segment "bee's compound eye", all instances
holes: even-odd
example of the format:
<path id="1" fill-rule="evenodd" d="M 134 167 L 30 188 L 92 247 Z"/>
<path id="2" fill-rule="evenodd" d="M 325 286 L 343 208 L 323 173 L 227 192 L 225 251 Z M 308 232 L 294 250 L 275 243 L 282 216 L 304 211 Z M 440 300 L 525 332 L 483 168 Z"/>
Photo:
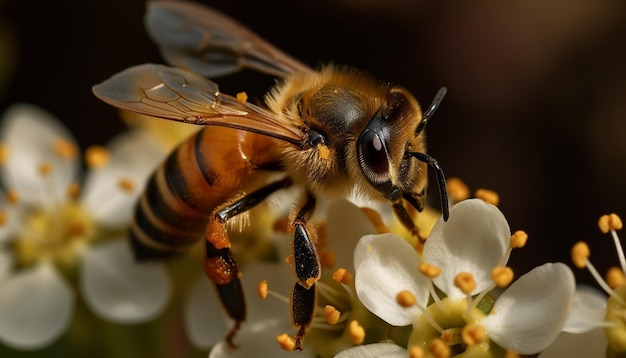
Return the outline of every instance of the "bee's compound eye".
<path id="1" fill-rule="evenodd" d="M 359 161 L 363 170 L 370 180 L 376 183 L 384 182 L 388 180 L 389 165 L 385 141 L 376 130 L 365 130 L 359 138 Z"/>

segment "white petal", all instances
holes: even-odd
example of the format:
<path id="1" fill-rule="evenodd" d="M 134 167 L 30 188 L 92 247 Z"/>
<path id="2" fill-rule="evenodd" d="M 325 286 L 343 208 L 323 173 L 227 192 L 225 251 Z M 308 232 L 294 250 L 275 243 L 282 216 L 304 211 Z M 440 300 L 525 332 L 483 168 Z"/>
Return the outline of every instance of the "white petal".
<path id="1" fill-rule="evenodd" d="M 582 333 L 597 327 L 603 327 L 605 323 L 605 319 L 607 302 L 607 296 L 600 291 L 590 286 L 581 285 L 577 287 L 569 317 L 563 330 L 572 333 Z"/>
<path id="2" fill-rule="evenodd" d="M 549 347 L 539 354 L 538 358 L 579 358 L 602 357 L 606 356 L 606 350 L 608 343 L 604 328 L 597 328 L 580 334 L 566 333 L 562 333 Z"/>
<path id="3" fill-rule="evenodd" d="M 131 220 L 135 204 L 143 189 L 149 177 L 165 157 L 165 153 L 160 145 L 152 139 L 138 132 L 127 132 L 116 137 L 108 146 L 110 158 L 110 162 L 105 167 L 90 170 L 87 174 L 83 191 L 82 202 L 101 226 L 114 227 L 128 224 Z M 120 185 L 121 179 L 128 180 L 134 185 L 132 190 L 124 190 Z"/>
<path id="4" fill-rule="evenodd" d="M 184 316 L 184 325 L 187 335 L 194 347 L 198 349 L 207 350 L 222 339 L 231 327 L 233 323 L 228 319 L 213 285 L 206 276 L 201 275 L 194 280 L 187 295 L 186 300 Z"/>
<path id="5" fill-rule="evenodd" d="M 80 275 L 81 289 L 87 303 L 92 310 L 105 319 L 118 323 L 139 323 L 148 321 L 158 315 L 165 307 L 169 301 L 171 293 L 170 282 L 164 267 L 156 263 L 138 263 L 134 260 L 129 244 L 127 240 L 118 239 L 95 246 L 89 247 L 82 256 Z"/>
<path id="6" fill-rule="evenodd" d="M 9 152 L 7 160 L 1 172 L 3 181 L 8 188 L 16 190 L 20 196 L 20 200 L 30 204 L 39 203 L 46 205 L 51 205 L 58 202 L 58 198 L 66 198 L 68 185 L 77 178 L 80 163 L 78 157 L 69 159 L 60 156 L 53 151 L 54 143 L 60 140 L 65 140 L 77 146 L 74 138 L 68 130 L 58 120 L 48 113 L 35 106 L 27 104 L 16 104 L 6 110 L 0 128 L 0 141 L 6 145 Z M 50 164 L 53 169 L 50 175 L 43 179 L 39 171 L 39 166 L 44 162 Z"/>
<path id="7" fill-rule="evenodd" d="M 575 284 L 574 275 L 568 267 L 561 263 L 547 263 L 534 269 L 517 280 L 497 299 L 492 312 L 482 322 L 490 339 L 507 349 L 523 354 L 532 354 L 540 352 L 547 347 L 558 337 L 567 319 L 575 291 Z"/>
<path id="8" fill-rule="evenodd" d="M 397 302 L 397 294 L 402 291 L 407 290 L 415 295 L 419 304 L 425 305 L 429 296 L 427 279 L 417 271 L 420 261 L 415 249 L 403 239 L 391 234 L 381 234 L 371 241 L 359 265 L 355 275 L 355 286 L 358 297 L 365 307 L 373 313 L 392 325 L 399 326 L 410 325 L 419 314 L 419 309 L 415 306 L 408 308 L 401 307 Z"/>
<path id="9" fill-rule="evenodd" d="M 451 299 L 459 298 L 465 296 L 459 289 L 454 286 L 454 279 L 460 272 L 468 272 L 472 274 L 476 283 L 476 287 L 472 294 L 479 293 L 492 284 L 491 271 L 501 260 L 506 254 L 511 235 L 510 229 L 505 217 L 498 208 L 479 199 L 468 199 L 457 204 L 450 211 L 449 221 L 445 222 L 441 219 L 434 226 L 424 246 L 423 255 L 424 261 L 442 269 L 441 274 L 434 279 L 435 284 L 445 292 Z"/>
<path id="10" fill-rule="evenodd" d="M 327 213 L 327 225 L 328 249 L 334 253 L 337 261 L 337 266 L 347 269 L 349 272 L 354 273 L 353 258 L 353 253 L 358 241 L 363 236 L 377 233 L 375 228 L 360 208 L 346 200 L 338 200 L 330 204 Z"/>
<path id="11" fill-rule="evenodd" d="M 376 358 L 380 357 L 391 358 L 405 358 L 409 355 L 407 350 L 393 343 L 375 343 L 377 344 L 362 345 L 345 350 L 335 355 L 335 358 Z"/>
<path id="12" fill-rule="evenodd" d="M 17 349 L 40 349 L 56 341 L 66 330 L 69 325 L 73 311 L 75 298 L 70 287 L 51 264 L 43 263 L 33 268 L 23 271 L 3 281 L 0 293 L 0 341 L 7 346 Z"/>

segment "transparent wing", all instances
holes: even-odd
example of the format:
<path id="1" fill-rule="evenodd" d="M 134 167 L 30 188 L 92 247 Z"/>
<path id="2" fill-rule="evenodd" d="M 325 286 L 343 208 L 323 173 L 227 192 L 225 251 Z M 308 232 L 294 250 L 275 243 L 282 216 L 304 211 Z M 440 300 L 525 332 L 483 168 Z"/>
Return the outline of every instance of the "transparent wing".
<path id="1" fill-rule="evenodd" d="M 311 72 L 310 68 L 279 50 L 242 25 L 227 16 L 207 7 L 194 3 L 182 1 L 155 1 L 148 4 L 145 16 L 145 25 L 149 34 L 159 47 L 166 62 L 173 66 L 185 68 L 209 78 L 225 75 L 247 68 L 283 78 L 294 72 Z"/>
<path id="2" fill-rule="evenodd" d="M 296 144 L 301 144 L 305 134 L 300 125 L 291 119 L 283 117 L 250 103 L 219 92 L 217 84 L 201 76 L 186 70 L 153 64 L 144 64 L 129 68 L 94 86 L 93 91 L 98 98 L 115 107 L 133 112 L 166 119 L 202 125 L 216 125 L 249 131 L 266 135 Z"/>

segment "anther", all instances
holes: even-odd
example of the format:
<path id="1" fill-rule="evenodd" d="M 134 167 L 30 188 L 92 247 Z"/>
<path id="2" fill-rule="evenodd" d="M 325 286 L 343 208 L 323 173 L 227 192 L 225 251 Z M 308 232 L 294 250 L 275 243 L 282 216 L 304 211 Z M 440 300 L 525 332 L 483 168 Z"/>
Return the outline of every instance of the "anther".
<path id="1" fill-rule="evenodd" d="M 509 267 L 495 267 L 491 272 L 491 277 L 495 284 L 499 287 L 505 287 L 509 285 L 512 281 L 514 277 L 513 270 Z"/>
<path id="2" fill-rule="evenodd" d="M 135 188 L 135 186 L 132 180 L 128 178 L 120 178 L 118 182 L 119 187 L 124 191 L 129 193 L 133 191 Z"/>
<path id="3" fill-rule="evenodd" d="M 4 226 L 6 224 L 7 220 L 7 216 L 6 212 L 2 211 L 0 211 L 0 226 Z"/>
<path id="4" fill-rule="evenodd" d="M 352 277 L 351 273 L 346 270 L 348 269 L 342 268 L 338 268 L 332 275 L 333 280 L 339 283 L 349 284 L 351 282 L 352 278 Z"/>
<path id="5" fill-rule="evenodd" d="M 520 248 L 524 247 L 527 241 L 528 237 L 528 236 L 524 231 L 520 230 L 519 230 L 514 233 L 513 234 L 510 239 L 510 247 L 513 248 Z"/>
<path id="6" fill-rule="evenodd" d="M 17 204 L 19 201 L 19 194 L 14 190 L 9 190 L 6 194 L 6 198 L 8 203 L 13 204 Z"/>
<path id="7" fill-rule="evenodd" d="M 349 324 L 349 328 L 348 326 L 350 337 L 351 339 L 354 344 L 358 345 L 362 344 L 365 338 L 365 331 L 363 327 L 361 326 L 357 320 L 352 320 Z"/>
<path id="8" fill-rule="evenodd" d="M 467 272 L 460 272 L 455 278 L 454 282 L 455 286 L 461 290 L 461 291 L 467 295 L 471 294 L 471 292 L 475 289 L 476 285 L 475 281 L 471 273 Z"/>
<path id="9" fill-rule="evenodd" d="M 286 351 L 294 351 L 296 347 L 296 343 L 294 338 L 291 337 L 285 333 L 282 334 L 276 337 L 276 339 L 278 343 L 281 348 L 282 349 Z"/>
<path id="10" fill-rule="evenodd" d="M 362 207 L 361 210 L 366 216 L 373 225 L 375 229 L 378 234 L 387 233 L 391 232 L 388 226 L 386 226 L 380 214 L 375 210 L 368 207 Z"/>
<path id="11" fill-rule="evenodd" d="M 77 157 L 79 152 L 75 144 L 68 140 L 64 139 L 59 139 L 53 142 L 53 148 L 54 152 L 62 158 L 67 159 L 73 159 Z"/>
<path id="12" fill-rule="evenodd" d="M 414 346 L 409 349 L 409 358 L 424 358 L 425 356 L 424 350 L 420 347 L 416 346 Z"/>
<path id="13" fill-rule="evenodd" d="M 399 305 L 405 308 L 408 308 L 413 306 L 417 303 L 417 299 L 413 293 L 407 290 L 404 290 L 399 292 L 396 296 L 396 300 Z"/>
<path id="14" fill-rule="evenodd" d="M 451 352 L 450 348 L 443 340 L 439 338 L 434 338 L 436 339 L 431 340 L 428 345 L 428 350 L 429 350 L 431 354 L 433 354 L 435 358 L 446 358 L 450 357 Z"/>
<path id="15" fill-rule="evenodd" d="M 457 203 L 466 199 L 470 197 L 470 191 L 466 184 L 458 178 L 454 177 L 452 178 L 448 178 L 446 182 L 447 187 L 448 195 L 452 200 L 453 202 Z"/>
<path id="16" fill-rule="evenodd" d="M 610 267 L 605 276 L 606 281 L 610 288 L 614 289 L 625 284 L 626 284 L 626 277 L 623 271 L 617 267 Z"/>
<path id="17" fill-rule="evenodd" d="M 495 206 L 498 206 L 499 202 L 499 195 L 494 191 L 486 189 L 477 189 L 475 193 L 475 197 L 481 199 L 486 202 Z"/>
<path id="18" fill-rule="evenodd" d="M 108 163 L 109 159 L 109 154 L 108 150 L 104 147 L 100 146 L 92 146 L 86 149 L 85 156 L 85 161 L 88 167 L 93 168 L 91 169 L 99 168 L 104 166 Z"/>
<path id="19" fill-rule="evenodd" d="M 268 294 L 268 285 L 267 280 L 264 280 L 260 282 L 257 287 L 257 292 L 258 296 L 262 299 L 266 299 Z"/>
<path id="20" fill-rule="evenodd" d="M 9 155 L 9 150 L 8 146 L 4 144 L 0 144 L 0 165 L 4 164 L 7 162 Z"/>
<path id="21" fill-rule="evenodd" d="M 470 324 L 463 328 L 461 333 L 461 337 L 464 343 L 469 346 L 480 344 L 486 340 L 486 335 L 483 327 L 478 325 Z"/>
<path id="22" fill-rule="evenodd" d="M 39 165 L 38 170 L 41 175 L 45 177 L 52 173 L 53 168 L 51 164 L 46 162 L 44 162 Z"/>
<path id="23" fill-rule="evenodd" d="M 436 277 L 441 273 L 441 269 L 437 267 L 427 263 L 421 262 L 418 267 L 418 271 L 425 276 L 431 279 L 432 279 Z"/>
<path id="24" fill-rule="evenodd" d="M 601 216 L 598 221 L 598 227 L 602 233 L 607 233 L 612 230 L 621 230 L 623 226 L 621 219 L 617 214 L 611 213 L 613 214 L 609 214 Z"/>
<path id="25" fill-rule="evenodd" d="M 585 268 L 587 265 L 587 260 L 590 255 L 590 251 L 588 246 L 585 242 L 581 241 L 573 245 L 571 252 L 572 261 L 576 267 L 581 268 Z"/>
<path id="26" fill-rule="evenodd" d="M 243 91 L 236 94 L 236 97 L 239 102 L 244 103 L 247 101 L 248 97 L 247 93 L 244 91 Z"/>
<path id="27" fill-rule="evenodd" d="M 330 305 L 325 305 L 324 315 L 326 319 L 326 320 L 329 324 L 333 325 L 337 323 L 339 319 L 341 314 L 335 307 Z"/>

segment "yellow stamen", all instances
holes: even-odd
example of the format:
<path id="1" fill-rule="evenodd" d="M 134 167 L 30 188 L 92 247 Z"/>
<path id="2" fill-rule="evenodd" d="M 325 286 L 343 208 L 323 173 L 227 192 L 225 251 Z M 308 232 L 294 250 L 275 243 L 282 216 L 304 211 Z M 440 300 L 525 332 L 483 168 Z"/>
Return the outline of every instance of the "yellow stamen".
<path id="1" fill-rule="evenodd" d="M 389 233 L 390 231 L 389 227 L 386 226 L 382 218 L 378 212 L 373 209 L 366 207 L 362 207 L 361 210 L 367 217 L 368 219 L 373 225 L 375 229 L 378 234 Z"/>
<path id="2" fill-rule="evenodd" d="M 52 173 L 53 168 L 51 164 L 46 162 L 44 162 L 40 164 L 38 169 L 39 173 L 43 176 L 46 176 Z"/>
<path id="3" fill-rule="evenodd" d="M 607 233 L 612 230 L 621 230 L 623 226 L 621 219 L 617 214 L 612 213 L 610 214 L 601 216 L 598 221 L 598 227 L 602 233 Z"/>
<path id="4" fill-rule="evenodd" d="M 446 180 L 448 195 L 454 202 L 459 202 L 466 199 L 470 197 L 470 190 L 464 182 L 458 178 L 453 177 Z"/>
<path id="5" fill-rule="evenodd" d="M 285 333 L 281 334 L 276 339 L 281 348 L 282 349 L 286 351 L 294 351 L 296 344 L 295 339 L 291 337 Z"/>
<path id="6" fill-rule="evenodd" d="M 581 268 L 585 268 L 587 264 L 587 260 L 590 255 L 590 250 L 588 246 L 585 242 L 581 241 L 573 245 L 571 252 L 572 261 L 576 267 Z"/>
<path id="7" fill-rule="evenodd" d="M 244 103 L 247 101 L 248 97 L 247 93 L 244 91 L 243 91 L 236 94 L 236 97 L 239 102 Z"/>
<path id="8" fill-rule="evenodd" d="M 6 196 L 8 203 L 13 204 L 17 204 L 19 201 L 19 194 L 14 190 L 9 190 L 6 194 Z"/>
<path id="9" fill-rule="evenodd" d="M 623 224 L 620 217 L 617 214 L 613 213 L 609 215 L 609 225 L 611 229 L 611 230 L 615 230 L 617 231 L 622 229 L 623 228 Z"/>
<path id="10" fill-rule="evenodd" d="M 53 144 L 53 149 L 56 154 L 65 159 L 75 159 L 78 155 L 79 151 L 75 144 L 68 140 L 64 139 L 57 139 Z"/>
<path id="11" fill-rule="evenodd" d="M 365 331 L 363 327 L 361 326 L 357 320 L 352 320 L 349 324 L 349 331 L 351 339 L 354 344 L 358 345 L 362 344 L 365 338 Z"/>
<path id="12" fill-rule="evenodd" d="M 598 222 L 598 226 L 601 232 L 606 234 L 607 233 L 608 233 L 610 229 L 609 222 L 609 215 L 603 215 L 599 218 Z"/>
<path id="13" fill-rule="evenodd" d="M 436 339 L 431 340 L 428 345 L 428 350 L 429 350 L 431 354 L 433 354 L 435 358 L 446 358 L 450 357 L 451 352 L 450 348 L 443 340 L 439 338 L 434 338 Z"/>
<path id="14" fill-rule="evenodd" d="M 325 308 L 324 315 L 326 319 L 326 320 L 329 324 L 333 325 L 337 323 L 340 317 L 341 313 L 334 307 L 330 305 L 326 305 Z"/>
<path id="15" fill-rule="evenodd" d="M 120 178 L 118 184 L 121 189 L 126 192 L 132 192 L 135 188 L 135 186 L 132 180 L 128 178 Z"/>
<path id="16" fill-rule="evenodd" d="M 492 270 L 491 274 L 491 278 L 498 287 L 505 287 L 509 285 L 513 280 L 514 276 L 513 270 L 509 267 L 497 267 Z"/>
<path id="17" fill-rule="evenodd" d="M 258 296 L 262 299 L 266 299 L 268 294 L 268 285 L 267 280 L 264 280 L 260 282 L 257 288 L 257 292 Z"/>
<path id="18" fill-rule="evenodd" d="M 396 297 L 396 300 L 399 305 L 405 308 L 411 307 L 415 305 L 417 303 L 417 299 L 413 293 L 407 290 L 403 290 L 398 293 Z"/>
<path id="19" fill-rule="evenodd" d="M 610 267 L 605 276 L 606 281 L 610 288 L 614 289 L 618 287 L 626 284 L 626 276 L 622 270 L 617 267 Z"/>
<path id="20" fill-rule="evenodd" d="M 68 194 L 69 198 L 73 200 L 77 199 L 80 193 L 80 185 L 77 183 L 71 183 L 68 187 Z"/>
<path id="21" fill-rule="evenodd" d="M 475 281 L 471 273 L 467 272 L 460 272 L 455 278 L 454 283 L 456 287 L 460 289 L 463 293 L 468 294 L 469 294 L 475 289 L 476 285 Z"/>
<path id="22" fill-rule="evenodd" d="M 415 346 L 414 346 L 409 349 L 409 358 L 424 358 L 425 356 L 424 351 L 421 347 Z"/>
<path id="23" fill-rule="evenodd" d="M 494 191 L 486 189 L 477 189 L 475 193 L 475 197 L 480 199 L 495 206 L 498 206 L 499 202 L 499 195 Z"/>
<path id="24" fill-rule="evenodd" d="M 99 168 L 104 166 L 108 163 L 109 159 L 109 154 L 108 150 L 104 147 L 100 146 L 92 146 L 86 149 L 85 156 L 85 161 L 88 167 L 93 168 L 91 169 Z"/>
<path id="25" fill-rule="evenodd" d="M 480 344 L 486 340 L 486 335 L 483 327 L 478 325 L 471 324 L 464 327 L 461 333 L 461 337 L 464 343 L 469 346 Z"/>
<path id="26" fill-rule="evenodd" d="M 520 248 L 524 247 L 527 241 L 528 237 L 528 236 L 524 231 L 520 230 L 518 230 L 511 236 L 510 241 L 510 247 L 513 248 Z"/>
<path id="27" fill-rule="evenodd" d="M 418 269 L 420 273 L 427 277 L 432 279 L 436 277 L 441 273 L 441 269 L 437 267 L 427 263 L 423 262 L 419 264 Z"/>
<path id="28" fill-rule="evenodd" d="M 342 268 L 338 268 L 332 275 L 333 281 L 334 279 L 337 283 L 341 283 L 348 284 L 352 281 L 352 277 L 351 273 L 346 270 L 348 269 Z"/>

